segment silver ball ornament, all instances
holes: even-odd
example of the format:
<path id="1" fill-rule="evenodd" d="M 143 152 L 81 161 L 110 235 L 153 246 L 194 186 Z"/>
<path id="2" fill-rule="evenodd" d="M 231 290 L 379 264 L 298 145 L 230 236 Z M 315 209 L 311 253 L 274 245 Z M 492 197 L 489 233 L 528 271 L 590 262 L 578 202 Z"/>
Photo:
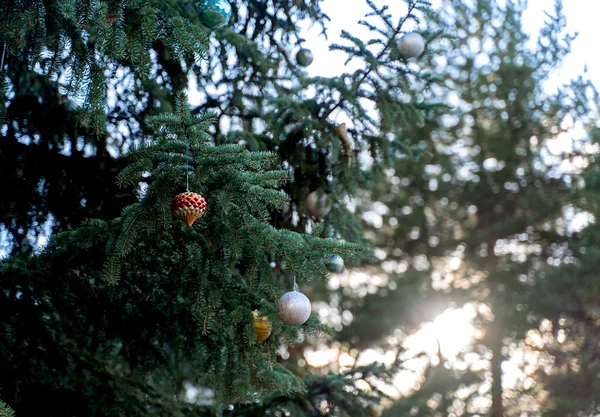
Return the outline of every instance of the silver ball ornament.
<path id="1" fill-rule="evenodd" d="M 336 254 L 337 255 L 333 255 L 328 259 L 327 264 L 327 268 L 329 272 L 334 273 L 339 273 L 343 272 L 344 268 L 344 261 L 342 257 Z"/>
<path id="2" fill-rule="evenodd" d="M 313 56 L 312 51 L 306 48 L 301 48 L 296 54 L 296 61 L 300 66 L 305 67 L 309 66 L 313 61 Z"/>
<path id="3" fill-rule="evenodd" d="M 279 299 L 277 313 L 281 320 L 288 324 L 295 325 L 300 325 L 306 322 L 310 316 L 311 312 L 311 304 L 309 299 L 305 295 L 298 291 L 291 291 L 286 293 Z"/>
<path id="4" fill-rule="evenodd" d="M 328 215 L 331 210 L 332 206 L 332 201 L 330 197 L 325 193 L 321 191 L 312 191 L 307 197 L 306 205 L 308 213 L 316 217 L 324 217 Z"/>
<path id="5" fill-rule="evenodd" d="M 417 58 L 424 52 L 425 46 L 425 42 L 423 38 L 420 34 L 416 33 L 406 33 L 400 40 L 397 45 L 397 48 L 401 55 L 407 58 Z"/>

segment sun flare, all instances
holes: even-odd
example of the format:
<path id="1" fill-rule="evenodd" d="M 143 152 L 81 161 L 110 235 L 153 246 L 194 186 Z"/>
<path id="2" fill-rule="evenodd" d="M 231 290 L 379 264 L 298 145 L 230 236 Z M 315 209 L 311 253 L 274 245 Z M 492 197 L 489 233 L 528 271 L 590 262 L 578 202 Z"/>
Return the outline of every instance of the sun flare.
<path id="1" fill-rule="evenodd" d="M 437 355 L 439 349 L 443 357 L 449 359 L 453 359 L 462 351 L 474 341 L 475 328 L 472 323 L 472 315 L 467 307 L 461 309 L 448 309 L 438 316 L 431 322 L 424 324 L 419 331 L 407 339 L 406 345 L 409 350 L 425 352 L 432 355 Z"/>
<path id="2" fill-rule="evenodd" d="M 414 390 L 428 365 L 438 365 L 440 359 L 455 362 L 459 353 L 463 352 L 474 342 L 476 330 L 472 323 L 475 314 L 475 309 L 470 303 L 462 308 L 446 310 L 432 321 L 425 324 L 415 333 L 406 339 L 404 345 L 405 351 L 403 355 L 406 359 L 403 370 L 399 372 L 394 380 L 394 385 L 400 395 L 407 395 Z M 443 358 L 438 357 L 440 352 Z"/>

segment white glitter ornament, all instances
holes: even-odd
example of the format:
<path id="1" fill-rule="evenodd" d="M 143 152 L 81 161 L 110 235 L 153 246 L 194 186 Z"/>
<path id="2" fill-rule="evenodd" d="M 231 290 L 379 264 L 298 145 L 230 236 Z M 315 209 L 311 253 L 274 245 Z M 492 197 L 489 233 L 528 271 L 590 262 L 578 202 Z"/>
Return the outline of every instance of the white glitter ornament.
<path id="1" fill-rule="evenodd" d="M 288 324 L 295 325 L 300 325 L 306 322 L 310 316 L 311 312 L 311 304 L 309 299 L 305 295 L 298 291 L 294 290 L 286 293 L 279 298 L 277 313 L 281 320 Z"/>
<path id="2" fill-rule="evenodd" d="M 417 58 L 424 52 L 425 46 L 425 42 L 422 36 L 417 33 L 406 33 L 400 40 L 397 45 L 397 48 L 401 55 L 407 58 Z"/>

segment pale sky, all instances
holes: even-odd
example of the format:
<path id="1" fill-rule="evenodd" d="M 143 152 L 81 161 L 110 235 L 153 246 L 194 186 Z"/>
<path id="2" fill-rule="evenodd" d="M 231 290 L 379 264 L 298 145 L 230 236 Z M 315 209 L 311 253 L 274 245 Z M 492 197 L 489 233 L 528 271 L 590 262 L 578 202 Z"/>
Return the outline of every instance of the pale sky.
<path id="1" fill-rule="evenodd" d="M 600 87 L 600 57 L 597 46 L 600 41 L 600 25 L 596 17 L 600 14 L 600 0 L 563 0 L 564 12 L 567 19 L 568 31 L 579 33 L 578 38 L 574 41 L 571 54 L 565 60 L 561 74 L 565 81 L 582 74 L 586 65 L 588 70 L 587 75 L 594 83 L 596 87 Z M 525 15 L 523 24 L 526 31 L 530 33 L 537 33 L 545 18 L 544 11 L 553 12 L 554 0 L 529 0 L 528 9 Z"/>
<path id="2" fill-rule="evenodd" d="M 600 54 L 595 47 L 600 41 L 600 25 L 596 19 L 600 13 L 600 0 L 564 0 L 564 11 L 567 18 L 569 32 L 578 32 L 579 36 L 573 43 L 572 53 L 566 59 L 562 70 L 557 77 L 565 82 L 583 73 L 586 63 L 588 70 L 587 77 L 591 78 L 596 86 L 600 86 Z M 311 49 L 315 56 L 314 63 L 308 68 L 310 75 L 332 76 L 352 69 L 343 67 L 344 57 L 341 53 L 337 54 L 328 51 L 329 44 L 338 41 L 337 37 L 341 30 L 346 30 L 359 37 L 362 29 L 355 23 L 363 18 L 368 9 L 364 0 L 325 0 L 323 8 L 332 20 L 328 23 L 330 40 L 325 41 L 322 37 L 318 37 L 318 28 L 307 31 L 305 46 Z M 554 0 L 529 0 L 528 9 L 524 17 L 523 26 L 526 31 L 534 36 L 539 30 L 545 19 L 544 11 L 552 12 L 554 8 Z M 397 9 L 395 16 L 399 16 L 405 3 L 399 0 L 375 0 L 376 5 L 389 4 L 391 10 Z M 443 4 L 444 0 L 434 0 L 433 3 Z"/>

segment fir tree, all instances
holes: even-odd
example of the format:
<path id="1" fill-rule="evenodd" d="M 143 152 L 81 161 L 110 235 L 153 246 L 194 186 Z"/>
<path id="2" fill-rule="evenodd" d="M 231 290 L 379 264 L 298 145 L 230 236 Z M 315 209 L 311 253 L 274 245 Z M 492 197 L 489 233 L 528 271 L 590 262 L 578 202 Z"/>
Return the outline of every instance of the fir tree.
<path id="1" fill-rule="evenodd" d="M 230 26 L 208 33 L 198 18 L 197 5 L 186 1 L 116 2 L 56 0 L 42 3 L 26 1 L 4 4 L 2 38 L 5 43 L 8 105 L 2 151 L 3 209 L 12 255 L 0 265 L 1 353 L 0 386 L 20 415 L 209 415 L 320 414 L 362 416 L 384 396 L 379 384 L 391 383 L 395 368 L 370 366 L 330 375 L 301 378 L 276 359 L 277 344 L 294 345 L 300 329 L 283 323 L 274 312 L 277 298 L 292 287 L 294 275 L 303 290 L 312 295 L 310 285 L 326 276 L 325 259 L 336 253 L 350 260 L 364 253 L 363 246 L 330 237 L 335 233 L 348 241 L 362 241 L 357 222 L 345 204 L 336 203 L 326 223 L 306 214 L 306 195 L 319 188 L 338 201 L 373 183 L 398 154 L 414 160 L 422 155 L 419 142 L 405 126 L 421 124 L 440 107 L 426 93 L 441 80 L 432 72 L 415 68 L 396 51 L 396 44 L 408 23 L 427 17 L 421 28 L 431 52 L 442 31 L 426 1 L 407 1 L 406 16 L 393 18 L 386 9 L 369 2 L 373 12 L 365 23 L 373 39 L 360 39 L 344 33 L 345 45 L 332 46 L 365 63 L 363 70 L 333 78 L 310 77 L 292 61 L 291 42 L 299 42 L 298 19 L 307 18 L 325 23 L 318 2 L 235 2 Z M 174 195 L 188 188 L 203 195 L 208 203 L 207 214 L 190 229 L 173 218 L 168 207 Z M 257 309 L 273 324 L 273 333 L 265 343 L 256 343 L 252 311 Z M 203 103 L 190 110 L 182 91 L 195 72 Z M 32 254 L 33 241 L 48 224 L 55 234 L 41 253 Z M 301 329 L 305 336 L 330 331 L 313 316 Z M 354 123 L 348 134 L 332 120 L 336 112 L 344 112 Z M 373 169 L 365 169 L 358 158 L 366 152 L 374 159 Z"/>
<path id="2" fill-rule="evenodd" d="M 404 29 L 418 20 L 432 54 L 441 31 L 427 0 L 407 1 L 407 15 L 393 18 L 386 7 L 371 6 L 374 13 L 363 23 L 372 30 L 371 39 L 358 39 L 345 32 L 345 43 L 334 47 L 347 52 L 349 59 L 363 63 L 364 69 L 332 78 L 310 77 L 293 60 L 300 40 L 299 25 L 304 18 L 326 27 L 327 18 L 320 10 L 320 3 L 294 0 L 234 2 L 231 24 L 209 33 L 203 30 L 194 1 L 117 2 L 56 0 L 46 5 L 29 1 L 4 3 L 3 16 L 9 25 L 2 26 L 2 40 L 6 40 L 5 64 L 8 82 L 8 121 L 2 161 L 3 212 L 10 215 L 2 221 L 13 252 L 32 250 L 31 240 L 44 233 L 44 226 L 57 231 L 75 227 L 88 217 L 112 219 L 136 196 L 115 187 L 115 177 L 125 165 L 121 156 L 153 128 L 145 123 L 147 116 L 173 110 L 172 94 L 186 87 L 189 78 L 195 78 L 201 103 L 192 112 L 215 111 L 219 121 L 210 129 L 217 143 L 244 141 L 251 150 L 276 150 L 282 162 L 294 168 L 296 181 L 307 187 L 288 186 L 287 190 L 302 212 L 307 192 L 322 188 L 340 200 L 358 184 L 370 181 L 361 171 L 358 156 L 367 149 L 379 164 L 390 162 L 397 152 L 419 155 L 416 139 L 404 134 L 404 125 L 418 123 L 437 106 L 420 94 L 436 83 L 435 73 L 413 67 L 398 54 L 395 46 Z M 337 229 L 349 239 L 357 239 L 361 234 L 352 228 L 349 215 L 333 217 Z M 347 135 L 339 135 L 334 118 L 344 114 L 354 122 Z M 48 162 L 44 168 L 23 169 L 39 159 Z M 333 183 L 326 180 L 330 173 L 337 179 Z M 89 175 L 75 174 L 85 168 Z M 65 125 L 54 120 L 68 120 Z"/>
<path id="3" fill-rule="evenodd" d="M 53 363 L 56 373 L 68 375 L 69 366 L 79 371 L 53 390 L 55 396 L 74 396 L 70 405 L 80 413 L 112 414 L 120 409 L 128 414 L 164 410 L 179 414 L 192 407 L 181 400 L 181 388 L 186 380 L 215 391 L 215 406 L 253 401 L 272 391 L 285 395 L 302 392 L 304 384 L 274 360 L 272 353 L 278 336 L 293 344 L 299 328 L 282 324 L 274 313 L 281 284 L 265 253 L 277 264 L 284 263 L 302 285 L 324 273 L 323 257 L 335 252 L 350 255 L 360 249 L 356 245 L 273 228 L 268 221 L 269 208 L 281 208 L 288 198 L 277 187 L 290 176 L 286 171 L 268 169 L 276 155 L 266 152 L 248 152 L 243 145 L 212 145 L 204 132 L 211 119 L 210 115 L 192 116 L 185 106 L 185 96 L 178 98 L 177 113 L 155 116 L 151 121 L 160 126 L 161 138 L 133 152 L 134 162 L 121 173 L 123 183 L 144 177 L 150 182 L 141 200 L 125 209 L 120 217 L 112 221 L 91 220 L 74 231 L 57 235 L 43 253 L 33 259 L 11 260 L 2 270 L 5 293 L 3 307 L 10 324 L 4 347 L 7 354 L 23 349 L 27 354 L 27 368 L 32 371 L 43 365 L 46 355 L 58 357 L 61 363 Z M 186 150 L 190 153 L 189 187 L 199 190 L 210 203 L 205 220 L 193 229 L 172 218 L 169 208 L 174 189 L 183 188 L 186 181 Z M 24 362 L 5 365 L 2 378 L 11 383 L 25 415 L 36 409 L 38 402 L 32 401 L 44 385 L 44 380 L 22 381 Z M 257 309 L 276 326 L 270 343 L 256 344 L 251 311 Z M 106 402 L 100 396 L 87 399 L 88 405 L 77 403 L 78 385 L 93 392 L 99 389 L 115 390 L 116 402 Z M 321 328 L 314 317 L 302 330 L 308 335 Z M 40 329 L 25 336 L 13 334 L 23 326 Z M 32 309 L 27 318 L 15 313 L 22 308 Z M 46 405 L 47 415 L 61 412 Z"/>
<path id="4" fill-rule="evenodd" d="M 134 144 L 135 137 L 120 138 L 119 129 L 134 124 L 137 136 L 150 130 L 137 122 L 160 109 L 169 110 L 169 90 L 183 85 L 174 78 L 162 89 L 162 67 L 173 60 L 194 64 L 206 53 L 208 35 L 189 11 L 185 2 L 151 1 L 118 2 L 58 0 L 47 2 L 24 0 L 2 2 L 0 37 L 2 41 L 3 98 L 7 105 L 0 158 L 0 190 L 4 196 L 1 205 L 3 231 L 12 252 L 30 252 L 35 245 L 35 237 L 44 234 L 45 226 L 57 231 L 73 228 L 90 216 L 107 219 L 117 216 L 125 205 L 135 201 L 135 195 L 119 190 L 114 177 L 125 165 L 113 157 Z M 107 93 L 117 100 L 107 102 Z"/>
<path id="5" fill-rule="evenodd" d="M 14 417 L 14 412 L 7 404 L 0 400 L 0 415 L 2 415 L 4 417 Z"/>

